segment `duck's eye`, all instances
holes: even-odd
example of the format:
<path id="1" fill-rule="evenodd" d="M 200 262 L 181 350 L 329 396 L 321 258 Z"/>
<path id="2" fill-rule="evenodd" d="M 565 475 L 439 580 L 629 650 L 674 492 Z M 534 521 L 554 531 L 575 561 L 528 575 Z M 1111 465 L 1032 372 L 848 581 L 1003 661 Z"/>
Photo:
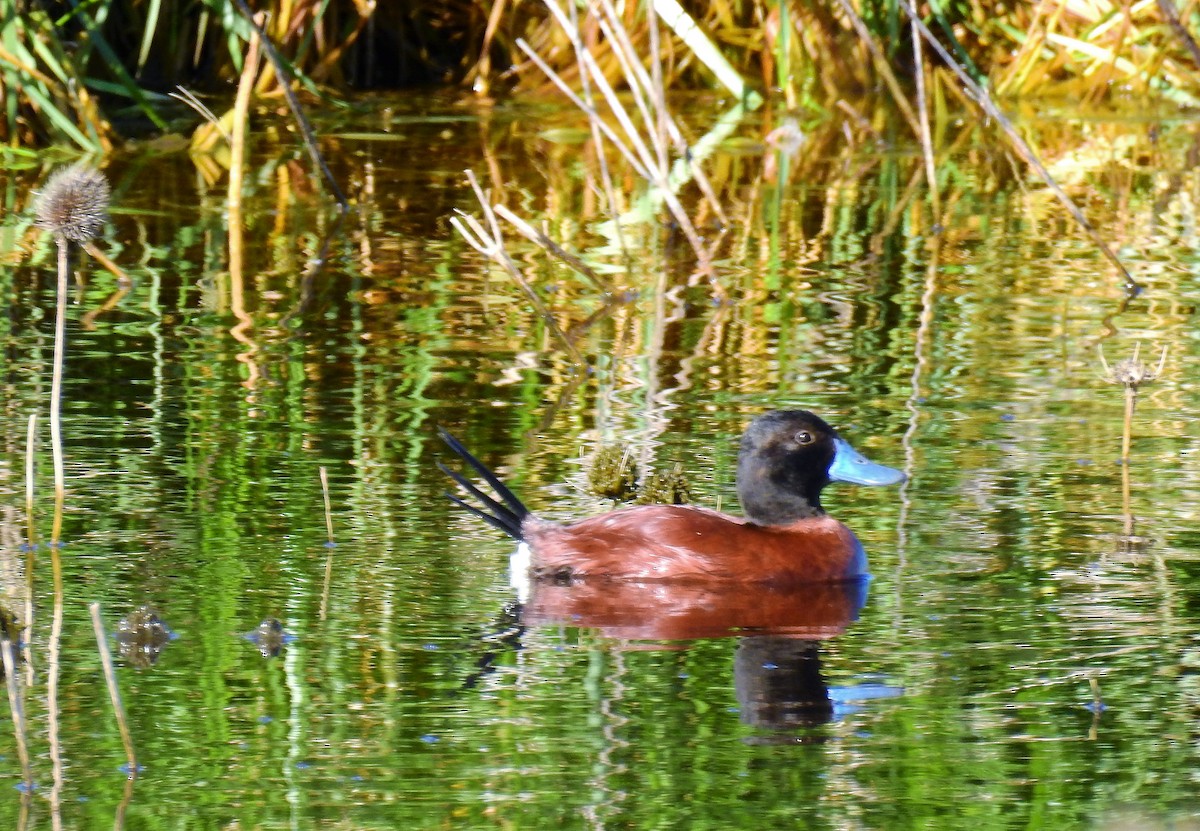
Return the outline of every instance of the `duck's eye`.
<path id="1" fill-rule="evenodd" d="M 807 431 L 801 431 L 796 434 L 795 439 L 800 446 L 812 444 L 815 440 L 812 434 Z"/>

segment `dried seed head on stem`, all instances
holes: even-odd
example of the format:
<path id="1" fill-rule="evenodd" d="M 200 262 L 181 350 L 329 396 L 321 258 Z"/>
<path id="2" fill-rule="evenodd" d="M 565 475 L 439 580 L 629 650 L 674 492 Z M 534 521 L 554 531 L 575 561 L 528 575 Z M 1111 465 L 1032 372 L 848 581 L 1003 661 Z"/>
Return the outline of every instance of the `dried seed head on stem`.
<path id="1" fill-rule="evenodd" d="M 57 236 L 73 242 L 84 243 L 97 237 L 107 221 L 111 192 L 107 179 L 101 171 L 83 163 L 78 163 L 58 170 L 51 176 L 35 200 L 36 225 Z"/>
<path id="2" fill-rule="evenodd" d="M 1105 372 L 1105 379 L 1111 383 L 1122 385 L 1135 391 L 1140 385 L 1154 381 L 1161 375 L 1167 355 L 1167 347 L 1164 345 L 1158 364 L 1153 370 L 1139 359 L 1140 343 L 1136 343 L 1133 356 L 1120 360 L 1111 366 L 1107 363 L 1102 346 L 1098 346 L 1098 353 Z"/>
<path id="3" fill-rule="evenodd" d="M 1105 379 L 1109 382 L 1123 386 L 1125 390 L 1125 406 L 1122 448 L 1122 460 L 1126 467 L 1126 481 L 1132 441 L 1132 423 L 1139 386 L 1157 379 L 1161 374 L 1164 367 L 1168 348 L 1164 345 L 1158 365 L 1152 370 L 1140 360 L 1140 343 L 1136 343 L 1133 356 L 1121 360 L 1110 367 L 1104 355 L 1102 345 L 1097 347 L 1101 363 L 1105 371 Z"/>

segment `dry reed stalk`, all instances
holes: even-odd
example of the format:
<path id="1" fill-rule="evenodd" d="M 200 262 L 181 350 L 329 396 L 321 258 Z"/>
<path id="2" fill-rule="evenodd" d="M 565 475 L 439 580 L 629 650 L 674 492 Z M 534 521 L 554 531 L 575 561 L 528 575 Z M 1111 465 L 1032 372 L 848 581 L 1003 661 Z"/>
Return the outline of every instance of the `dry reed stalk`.
<path id="1" fill-rule="evenodd" d="M 26 480 L 26 514 L 28 547 L 25 566 L 26 586 L 24 617 L 27 635 L 24 640 L 23 655 L 27 671 L 27 683 L 31 685 L 34 681 L 31 643 L 32 639 L 34 612 L 33 592 L 34 582 L 34 572 L 38 539 L 35 516 L 35 464 L 37 412 L 30 414 L 27 433 L 25 474 Z"/>
<path id="2" fill-rule="evenodd" d="M 592 82 L 599 90 L 624 133 L 624 140 L 618 139 L 615 133 L 601 121 L 599 113 L 593 108 L 589 108 L 572 93 L 573 100 L 597 125 L 617 148 L 640 176 L 660 190 L 672 214 L 702 262 L 708 260 L 703 245 L 689 217 L 676 196 L 671 190 L 665 175 L 660 172 L 656 163 L 656 154 L 651 151 L 647 141 L 638 130 L 623 103 L 607 80 L 593 57 L 585 50 L 581 55 L 581 69 L 591 73 Z M 566 82 L 560 77 L 541 59 L 530 52 L 531 57 L 555 82 L 561 89 L 566 89 Z M 527 44 L 519 40 L 519 45 L 529 53 Z"/>
<path id="3" fill-rule="evenodd" d="M 650 74 L 640 60 L 611 0 L 601 0 L 600 4 L 608 20 L 599 21 L 608 38 L 618 44 L 617 55 L 625 55 L 622 63 L 627 85 L 632 90 L 642 89 L 651 102 L 652 115 L 642 112 L 648 133 L 653 139 L 659 158 L 660 174 L 670 180 L 669 155 L 672 147 L 681 161 L 689 159 L 689 148 L 682 131 L 667 105 L 659 39 L 658 15 L 650 13 Z M 689 164 L 689 171 L 723 225 L 729 224 L 720 200 L 700 165 Z"/>
<path id="4" fill-rule="evenodd" d="M 35 458 L 37 414 L 31 413 L 28 420 L 25 470 L 26 486 L 25 490 L 26 502 L 27 538 L 31 556 L 38 542 L 35 521 L 34 501 L 35 489 Z"/>
<path id="5" fill-rule="evenodd" d="M 227 195 L 230 296 L 230 311 L 238 321 L 230 331 L 234 338 L 248 347 L 247 352 L 238 359 L 247 365 L 249 376 L 246 383 L 251 387 L 256 383 L 258 375 L 257 366 L 249 357 L 256 349 L 247 332 L 253 328 L 253 320 L 246 311 L 244 275 L 244 230 L 242 218 L 242 199 L 245 159 L 245 149 L 250 103 L 260 63 L 260 46 L 264 42 L 257 23 L 250 39 L 233 109 L 233 120 L 231 133 L 229 177 Z"/>
<path id="6" fill-rule="evenodd" d="M 323 497 L 325 522 L 327 534 L 326 548 L 328 549 L 319 612 L 319 619 L 324 620 L 326 616 L 331 585 L 333 564 L 333 549 L 337 546 L 334 537 L 330 496 L 327 469 L 323 466 L 319 466 L 319 474 Z"/>
<path id="7" fill-rule="evenodd" d="M 497 203 L 493 208 L 497 214 L 513 225 L 522 236 L 538 245 L 573 269 L 582 274 L 607 296 L 612 296 L 612 286 L 584 262 L 564 249 L 552 240 L 546 233 L 535 228 L 502 204 Z"/>
<path id="8" fill-rule="evenodd" d="M 517 45 L 543 73 L 547 75 L 558 89 L 566 95 L 571 102 L 588 116 L 589 120 L 594 126 L 620 153 L 625 160 L 642 179 L 649 179 L 650 175 L 633 151 L 600 116 L 594 105 L 583 100 L 566 82 L 561 75 L 555 72 L 525 40 L 517 39 Z"/>
<path id="9" fill-rule="evenodd" d="M 589 118 L 588 122 L 599 168 L 604 192 L 617 246 L 627 264 L 631 261 L 619 219 L 623 206 L 619 203 L 608 162 L 608 155 L 604 145 L 598 119 Z M 585 47 L 579 37 L 578 12 L 576 3 L 568 3 L 571 26 L 567 32 L 576 55 L 577 64 L 581 63 L 580 56 Z M 588 112 L 595 110 L 592 87 L 588 73 L 580 72 L 581 95 Z"/>
<path id="10" fill-rule="evenodd" d="M 260 45 L 262 41 L 257 24 L 249 42 L 241 76 L 238 84 L 233 111 L 232 128 L 230 136 L 230 160 L 228 190 L 227 194 L 228 208 L 231 214 L 236 211 L 240 215 L 243 188 L 245 148 L 249 108 L 260 61 Z"/>
<path id="11" fill-rule="evenodd" d="M 624 133 L 624 140 L 618 139 L 616 133 L 603 122 L 595 107 L 591 106 L 572 91 L 566 81 L 523 40 L 519 39 L 516 43 L 534 62 L 589 118 L 621 153 L 640 176 L 654 186 L 668 207 L 697 257 L 701 271 L 711 273 L 711 254 L 706 249 L 690 218 L 679 201 L 667 174 L 657 163 L 657 153 L 651 150 L 654 140 L 642 134 L 590 51 L 586 49 L 577 52 L 580 73 L 589 75 L 592 84 L 601 94 Z M 562 29 L 576 42 L 582 41 L 577 27 L 573 26 L 571 18 L 554 0 L 545 0 L 546 5 Z M 625 81 L 632 90 L 639 82 L 630 75 Z M 654 133 L 652 119 L 648 124 L 647 134 L 651 137 Z"/>
<path id="12" fill-rule="evenodd" d="M 490 200 L 481 188 L 473 171 L 467 169 L 466 175 L 488 224 L 487 229 L 473 216 L 458 210 L 457 216 L 451 218 L 451 224 L 475 250 L 505 269 L 524 292 L 546 324 L 563 345 L 574 365 L 578 367 L 583 365 L 581 356 L 506 251 L 500 226 Z"/>
<path id="13" fill-rule="evenodd" d="M 304 114 L 299 101 L 291 87 L 292 77 L 285 63 L 279 55 L 272 42 L 263 29 L 264 13 L 255 14 L 243 0 L 233 0 L 239 11 L 254 30 L 258 40 L 279 81 L 279 88 L 283 94 L 299 130 L 306 148 L 315 167 L 319 170 L 335 198 L 341 212 L 348 210 L 348 202 L 337 183 L 320 152 L 313 129 Z"/>
<path id="14" fill-rule="evenodd" d="M 758 106 L 761 100 L 756 92 L 748 86 L 736 69 L 728 62 L 719 48 L 714 44 L 676 0 L 651 0 L 652 12 L 662 19 L 691 51 L 738 100 L 753 108 Z"/>
<path id="15" fill-rule="evenodd" d="M 939 189 L 936 174 L 936 165 L 930 129 L 925 83 L 925 63 L 923 59 L 920 34 L 915 25 L 911 25 L 911 33 L 914 55 L 915 82 L 920 133 L 919 135 L 923 152 L 927 181 L 932 205 L 933 215 L 938 218 L 941 214 Z"/>
<path id="16" fill-rule="evenodd" d="M 324 515 L 327 533 L 327 542 L 329 546 L 335 545 L 332 517 L 330 492 L 326 467 L 322 466 L 319 469 L 319 473 L 322 489 L 324 508 Z"/>
<path id="17" fill-rule="evenodd" d="M 100 658 L 111 703 L 114 710 L 128 765 L 128 778 L 136 778 L 138 774 L 138 767 L 132 740 L 123 705 L 107 640 L 107 636 L 100 615 L 100 603 L 95 602 L 88 604 Z"/>
<path id="18" fill-rule="evenodd" d="M 1035 67 L 1038 55 L 1048 33 L 1058 26 L 1060 20 L 1067 7 L 1068 3 L 1058 3 L 1053 0 L 1041 0 L 1035 10 L 1033 19 L 1026 31 L 1024 41 L 995 86 L 997 95 L 1004 96 L 1008 94 L 1021 91 L 1029 75 Z M 1045 14 L 1045 8 L 1049 5 L 1053 7 L 1053 16 L 1044 29 L 1038 27 Z"/>
<path id="19" fill-rule="evenodd" d="M 1046 185 L 1051 190 L 1104 256 L 1122 277 L 1124 290 L 1127 296 L 1133 296 L 1140 292 L 1141 286 L 1132 276 L 1116 254 L 1074 202 L 1061 188 L 1047 170 L 1033 149 L 1022 137 L 1011 122 L 994 102 L 989 92 L 978 85 L 954 59 L 923 23 L 911 0 L 899 0 L 913 25 L 925 40 L 955 75 L 978 106 L 999 125 L 1013 148 L 1026 164 L 1032 167 Z"/>
<path id="20" fill-rule="evenodd" d="M 920 136 L 919 122 L 888 62 L 866 25 L 848 0 L 837 0 L 840 7 L 871 56 L 873 64 L 891 93 L 893 99 L 915 136 Z"/>
<path id="21" fill-rule="evenodd" d="M 58 267 L 54 346 L 49 420 L 51 433 L 55 496 L 60 503 L 65 497 L 65 475 L 61 417 L 62 391 L 66 345 L 65 325 L 69 268 L 69 243 L 61 235 L 58 241 Z"/>
<path id="22" fill-rule="evenodd" d="M 81 243 L 81 247 L 91 256 L 99 262 L 103 267 L 111 272 L 117 279 L 120 286 L 127 287 L 132 285 L 132 280 L 124 270 L 99 249 L 89 240 Z"/>
<path id="23" fill-rule="evenodd" d="M 24 787 L 26 792 L 33 792 L 33 775 L 27 740 L 27 733 L 25 717 L 19 690 L 11 640 L 6 636 L 0 636 L 0 654 L 6 678 L 6 685 L 19 761 L 21 768 Z"/>
<path id="24" fill-rule="evenodd" d="M 475 65 L 467 74 L 464 81 L 471 84 L 472 90 L 481 97 L 490 95 L 490 84 L 491 62 L 490 54 L 491 46 L 504 14 L 507 5 L 506 0 L 496 0 L 491 6 L 480 49 L 480 56 Z"/>
<path id="25" fill-rule="evenodd" d="M 175 90 L 168 95 L 187 105 L 201 116 L 207 126 L 201 125 L 194 131 L 190 144 L 190 148 L 193 153 L 210 152 L 218 136 L 228 144 L 232 141 L 218 117 L 191 91 L 181 86 L 176 86 Z"/>

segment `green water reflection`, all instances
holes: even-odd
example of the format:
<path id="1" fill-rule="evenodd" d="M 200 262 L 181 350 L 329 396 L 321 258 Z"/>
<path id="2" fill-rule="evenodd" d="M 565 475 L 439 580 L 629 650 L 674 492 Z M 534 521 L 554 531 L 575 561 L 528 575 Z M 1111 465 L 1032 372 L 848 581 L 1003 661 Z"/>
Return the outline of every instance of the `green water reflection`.
<path id="1" fill-rule="evenodd" d="M 1088 120 L 1033 124 L 1045 153 L 1148 289 L 1121 315 L 1119 284 L 1050 196 L 1024 182 L 978 138 L 945 151 L 940 250 L 928 246 L 934 221 L 911 147 L 884 153 L 817 132 L 791 165 L 791 180 L 764 178 L 764 155 L 739 149 L 714 158 L 712 176 L 734 218 L 715 271 L 726 297 L 690 277 L 689 258 L 662 228 L 641 231 L 627 271 L 618 255 L 595 253 L 624 299 L 609 309 L 595 288 L 514 238 L 517 259 L 585 360 L 576 368 L 510 278 L 485 263 L 448 225 L 454 210 L 476 210 L 461 171 L 470 167 L 505 185 L 507 200 L 581 251 L 602 246 L 589 151 L 540 138 L 550 128 L 579 126 L 572 114 L 528 106 L 476 111 L 426 99 L 329 131 L 325 149 L 356 208 L 338 229 L 295 147 L 260 137 L 247 190 L 241 294 L 229 271 L 224 181 L 207 182 L 187 156 L 131 152 L 108 163 L 117 202 L 106 249 L 135 279 L 130 292 L 90 262 L 72 299 L 65 408 L 68 477 L 59 719 L 65 777 L 55 808 L 45 691 L 52 588 L 48 550 L 34 552 L 30 675 L 22 674 L 37 792 L 23 796 L 12 728 L 0 730 L 0 814 L 6 827 L 110 827 L 120 815 L 126 828 L 550 828 L 1154 828 L 1196 817 L 1200 689 L 1197 364 L 1196 124 L 1165 121 L 1151 145 L 1144 124 Z M 864 540 L 875 578 L 858 620 L 820 646 L 821 674 L 836 700 L 829 719 L 778 731 L 751 722 L 735 682 L 747 646 L 732 638 L 632 643 L 593 628 L 541 622 L 512 637 L 506 542 L 443 500 L 435 425 L 449 426 L 546 516 L 580 516 L 607 506 L 584 492 L 584 460 L 601 442 L 627 441 L 644 462 L 685 463 L 696 501 L 732 507 L 736 437 L 750 416 L 776 406 L 809 406 L 841 425 L 857 447 L 912 474 L 903 490 L 831 488 L 826 505 Z M 29 413 L 45 413 L 50 373 L 54 252 L 24 211 L 34 172 L 4 172 L 0 286 L 6 295 L 0 509 L 4 600 L 19 607 L 26 594 L 25 434 Z M 122 748 L 100 674 L 86 604 L 100 600 L 109 623 L 148 603 L 177 633 L 152 667 L 118 672 L 144 774 L 126 795 Z M 1140 391 L 1127 501 L 1119 467 L 1122 391 L 1103 380 L 1095 350 L 1102 338 L 1109 358 L 1169 348 L 1164 377 Z M 274 616 L 295 639 L 268 660 L 243 635 Z M 37 527 L 50 532 L 49 452 L 39 444 Z M 327 548 L 318 469 L 329 469 L 337 547 Z M 720 107 L 700 102 L 691 116 L 701 124 Z"/>

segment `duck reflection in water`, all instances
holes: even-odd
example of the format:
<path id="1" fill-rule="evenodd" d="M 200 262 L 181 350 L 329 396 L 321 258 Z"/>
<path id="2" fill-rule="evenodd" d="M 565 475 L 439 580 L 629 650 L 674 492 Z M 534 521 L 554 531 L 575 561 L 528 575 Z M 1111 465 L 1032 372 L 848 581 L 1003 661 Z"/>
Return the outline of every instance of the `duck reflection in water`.
<path id="1" fill-rule="evenodd" d="M 442 440 L 495 492 L 492 496 L 465 476 L 439 463 L 439 467 L 477 501 L 477 505 L 447 494 L 457 504 L 520 542 L 513 560 L 513 582 L 522 606 L 521 625 L 563 624 L 600 630 L 606 636 L 627 640 L 677 641 L 740 636 L 735 673 L 743 720 L 761 727 L 787 727 L 828 720 L 834 710 L 820 673 L 815 643 L 843 632 L 865 602 L 868 579 L 864 549 L 849 528 L 826 514 L 820 503 L 820 491 L 833 480 L 881 486 L 904 481 L 904 473 L 864 459 L 822 419 L 806 411 L 783 411 L 764 414 L 747 428 L 740 448 L 737 487 L 745 518 L 689 505 L 638 505 L 571 523 L 552 522 L 535 516 L 503 482 L 449 433 L 441 431 Z"/>
<path id="2" fill-rule="evenodd" d="M 606 637 L 625 642 L 653 642 L 679 644 L 705 639 L 738 638 L 733 673 L 742 722 L 760 729 L 789 730 L 825 723 L 835 716 L 835 703 L 821 673 L 819 643 L 842 634 L 856 619 L 867 598 L 869 578 L 863 577 L 853 580 L 778 587 L 767 586 L 753 593 L 731 584 L 678 584 L 580 580 L 567 583 L 533 580 L 519 616 L 523 627 L 563 625 L 595 630 Z M 855 700 L 887 694 L 885 687 L 871 690 L 837 690 L 838 698 Z"/>

